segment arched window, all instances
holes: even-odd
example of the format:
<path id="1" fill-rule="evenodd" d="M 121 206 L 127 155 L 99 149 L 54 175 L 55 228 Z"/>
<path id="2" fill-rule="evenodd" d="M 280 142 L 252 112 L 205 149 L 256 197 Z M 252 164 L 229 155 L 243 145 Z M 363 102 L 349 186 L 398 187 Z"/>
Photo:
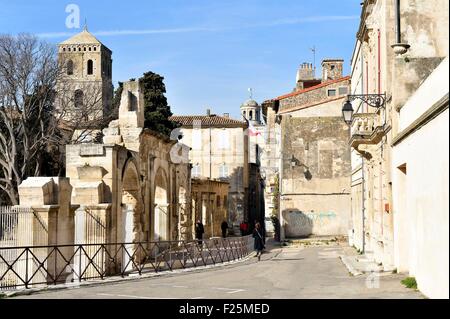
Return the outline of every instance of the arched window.
<path id="1" fill-rule="evenodd" d="M 249 111 L 249 120 L 253 120 L 253 111 Z"/>
<path id="2" fill-rule="evenodd" d="M 72 60 L 69 60 L 67 63 L 67 75 L 73 75 L 74 69 L 74 64 Z"/>
<path id="3" fill-rule="evenodd" d="M 87 65 L 87 73 L 88 75 L 92 75 L 93 73 L 94 64 L 92 60 L 88 60 Z"/>
<path id="4" fill-rule="evenodd" d="M 84 94 L 82 90 L 76 90 L 74 93 L 74 102 L 75 108 L 81 108 L 83 105 Z"/>

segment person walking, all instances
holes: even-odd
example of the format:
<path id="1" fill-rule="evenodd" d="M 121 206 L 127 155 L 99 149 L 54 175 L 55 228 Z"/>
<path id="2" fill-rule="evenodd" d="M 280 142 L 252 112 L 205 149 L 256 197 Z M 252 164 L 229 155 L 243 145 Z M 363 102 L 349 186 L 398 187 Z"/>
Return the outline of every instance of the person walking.
<path id="1" fill-rule="evenodd" d="M 262 233 L 262 231 L 260 223 L 258 221 L 258 224 L 257 222 L 253 231 L 254 244 L 254 248 L 256 251 L 257 252 L 256 257 L 258 257 L 258 261 L 260 260 L 262 253 L 263 249 L 265 248 L 264 241 Z"/>
<path id="2" fill-rule="evenodd" d="M 247 221 L 243 221 L 240 225 L 241 236 L 246 236 L 248 234 L 249 226 Z"/>
<path id="3" fill-rule="evenodd" d="M 195 226 L 195 235 L 199 245 L 202 245 L 202 241 L 204 232 L 204 226 L 199 219 L 197 222 Z"/>
<path id="4" fill-rule="evenodd" d="M 228 223 L 224 220 L 221 225 L 222 235 L 223 238 L 226 238 L 227 237 Z"/>

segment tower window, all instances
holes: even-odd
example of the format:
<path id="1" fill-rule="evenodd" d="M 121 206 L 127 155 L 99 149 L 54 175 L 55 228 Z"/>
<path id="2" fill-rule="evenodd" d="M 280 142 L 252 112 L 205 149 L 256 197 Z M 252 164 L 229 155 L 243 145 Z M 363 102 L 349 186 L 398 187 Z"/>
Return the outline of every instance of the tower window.
<path id="1" fill-rule="evenodd" d="M 84 47 L 84 51 L 86 51 L 86 47 Z"/>
<path id="2" fill-rule="evenodd" d="M 67 63 L 67 75 L 73 75 L 74 65 L 73 61 L 71 60 L 70 59 Z"/>
<path id="3" fill-rule="evenodd" d="M 63 52 L 67 51 L 66 50 L 66 48 L 63 48 Z"/>
<path id="4" fill-rule="evenodd" d="M 94 51 L 97 51 L 97 49 L 98 48 L 94 47 Z"/>
<path id="5" fill-rule="evenodd" d="M 77 50 L 80 51 L 81 51 L 81 47 Z"/>
<path id="6" fill-rule="evenodd" d="M 92 75 L 93 73 L 94 64 L 92 60 L 88 60 L 87 65 L 87 73 L 88 75 Z"/>
<path id="7" fill-rule="evenodd" d="M 75 108 L 81 108 L 83 105 L 84 94 L 82 90 L 76 90 L 74 93 L 74 102 Z"/>
<path id="8" fill-rule="evenodd" d="M 249 111 L 249 120 L 253 120 L 253 111 Z"/>

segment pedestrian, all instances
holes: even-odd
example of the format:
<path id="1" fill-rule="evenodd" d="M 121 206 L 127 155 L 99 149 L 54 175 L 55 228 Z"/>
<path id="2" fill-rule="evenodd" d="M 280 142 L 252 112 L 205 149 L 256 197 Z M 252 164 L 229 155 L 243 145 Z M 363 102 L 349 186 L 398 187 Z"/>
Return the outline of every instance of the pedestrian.
<path id="1" fill-rule="evenodd" d="M 195 226 L 195 235 L 199 245 L 202 245 L 202 241 L 204 232 L 204 226 L 199 219 L 197 222 Z"/>
<path id="2" fill-rule="evenodd" d="M 262 233 L 262 231 L 260 223 L 258 221 L 258 224 L 257 222 L 253 231 L 254 244 L 254 248 L 256 251 L 257 252 L 256 257 L 258 257 L 258 260 L 260 260 L 263 249 L 265 248 L 264 241 Z"/>
<path id="3" fill-rule="evenodd" d="M 247 221 L 243 221 L 240 225 L 241 236 L 246 236 L 248 233 L 248 225 Z"/>
<path id="4" fill-rule="evenodd" d="M 226 238 L 227 237 L 228 223 L 224 220 L 221 225 L 222 235 L 223 238 Z"/>

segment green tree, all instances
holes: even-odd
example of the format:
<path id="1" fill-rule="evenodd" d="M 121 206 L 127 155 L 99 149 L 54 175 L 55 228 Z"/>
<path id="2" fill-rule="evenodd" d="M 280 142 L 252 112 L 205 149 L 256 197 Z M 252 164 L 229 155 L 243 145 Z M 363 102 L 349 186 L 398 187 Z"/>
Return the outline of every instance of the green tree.
<path id="1" fill-rule="evenodd" d="M 179 125 L 175 122 L 169 120 L 169 118 L 172 114 L 170 107 L 164 94 L 166 93 L 166 88 L 164 82 L 164 77 L 152 72 L 146 72 L 140 79 L 143 86 L 144 94 L 144 116 L 145 118 L 144 127 L 159 133 L 169 136 L 173 129 L 177 128 Z"/>

